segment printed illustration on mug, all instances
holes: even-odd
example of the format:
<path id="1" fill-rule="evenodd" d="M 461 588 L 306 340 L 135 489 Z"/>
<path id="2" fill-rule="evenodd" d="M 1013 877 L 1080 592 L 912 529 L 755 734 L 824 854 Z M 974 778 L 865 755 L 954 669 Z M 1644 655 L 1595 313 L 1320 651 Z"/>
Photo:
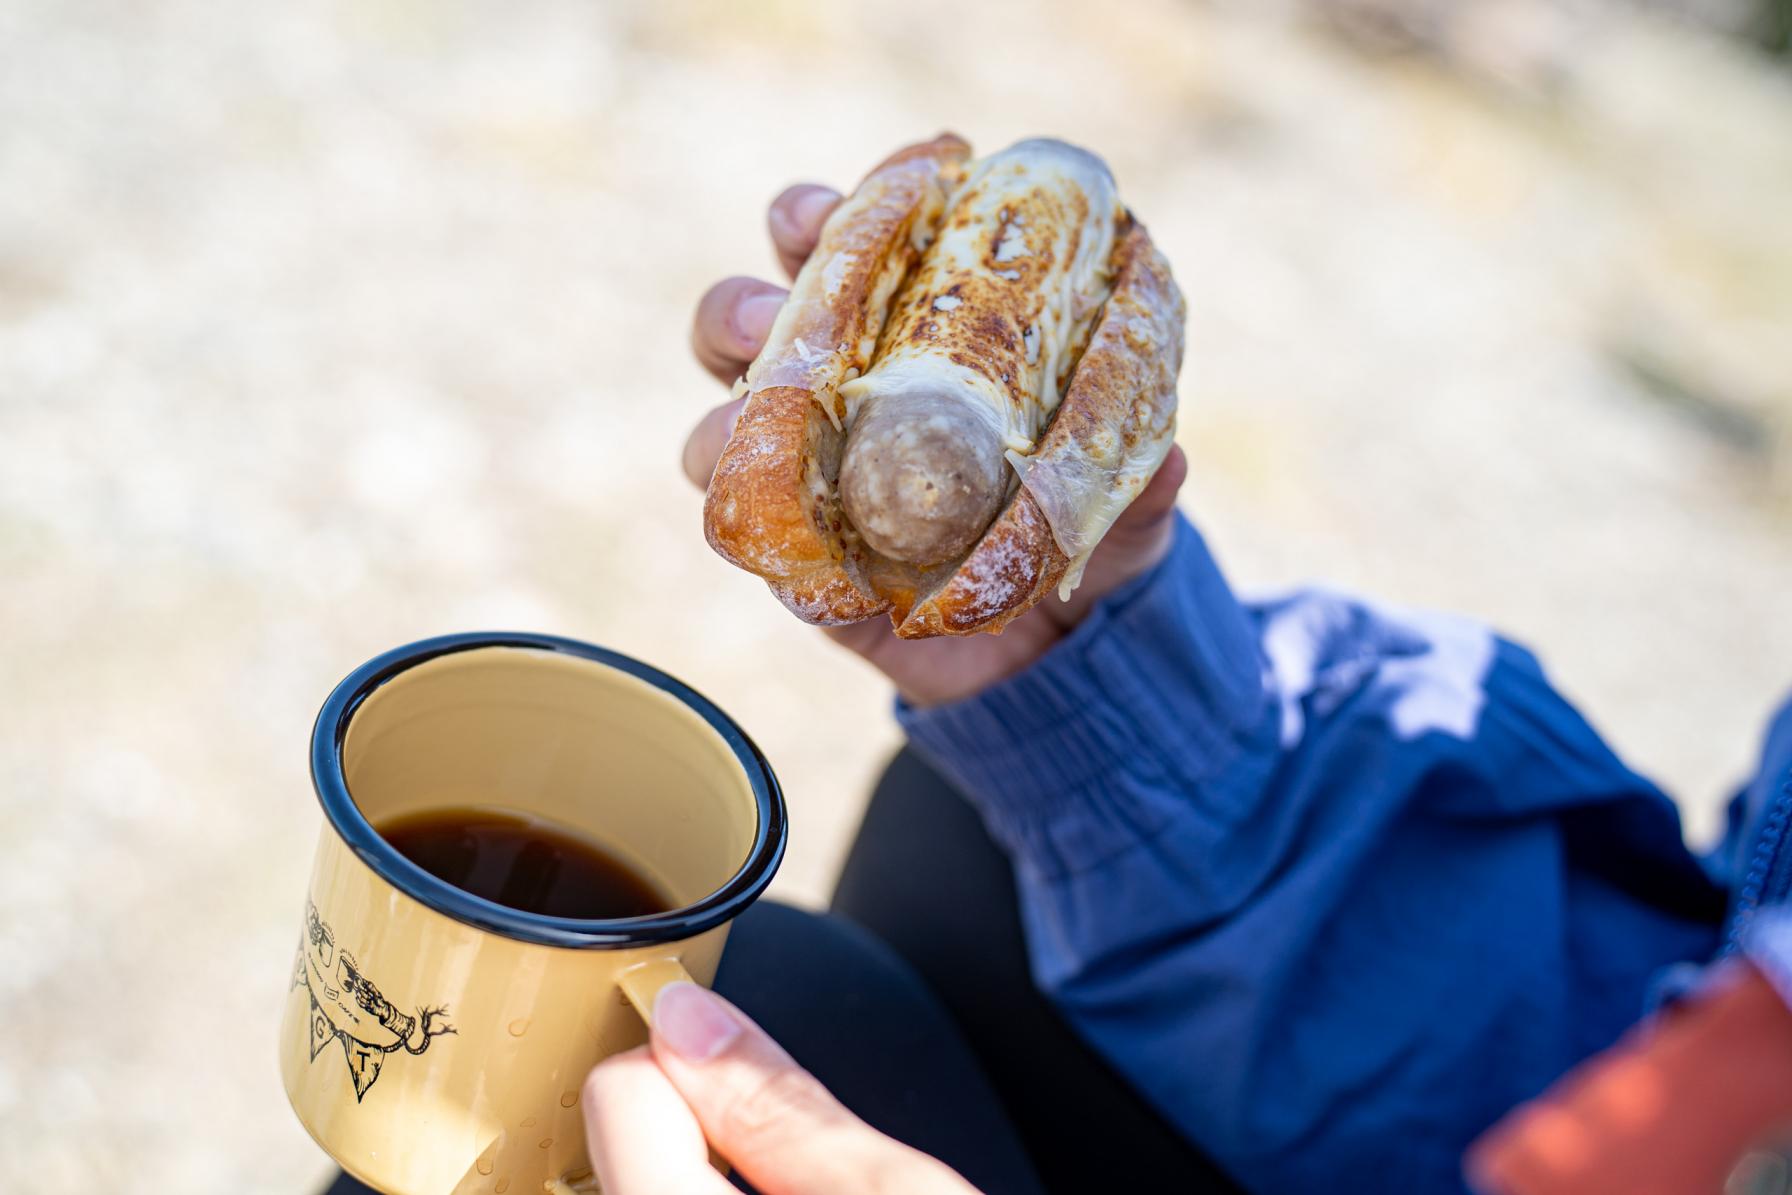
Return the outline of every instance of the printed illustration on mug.
<path id="1" fill-rule="evenodd" d="M 313 1063 L 331 1042 L 340 1042 L 359 1103 L 377 1079 L 386 1056 L 401 1050 L 420 1056 L 435 1037 L 457 1033 L 447 1021 L 447 1007 L 420 1006 L 415 1017 L 401 1012 L 379 990 L 348 951 L 338 948 L 331 927 L 321 919 L 314 904 L 307 899 L 305 924 L 295 961 L 292 988 L 305 987 L 309 998 L 310 1058 Z"/>

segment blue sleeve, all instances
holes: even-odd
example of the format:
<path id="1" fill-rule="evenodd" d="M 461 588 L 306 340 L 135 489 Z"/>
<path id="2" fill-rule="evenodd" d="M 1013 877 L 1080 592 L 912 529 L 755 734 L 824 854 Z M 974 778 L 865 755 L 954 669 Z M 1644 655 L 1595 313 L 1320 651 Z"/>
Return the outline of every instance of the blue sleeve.
<path id="1" fill-rule="evenodd" d="M 1460 1191 L 1459 1154 L 1477 1132 L 1639 1016 L 1652 973 L 1713 949 L 1722 898 L 1681 844 L 1676 811 L 1661 793 L 1622 765 L 1549 684 L 1531 655 L 1465 620 L 1395 611 L 1316 590 L 1248 607 L 1236 601 L 1194 528 L 1180 521 L 1172 553 L 1156 572 L 1102 602 L 1076 631 L 1028 671 L 961 704 L 898 712 L 913 744 L 963 790 L 1014 863 L 1034 976 L 1071 1023 L 1186 1135 L 1254 1191 L 1367 1190 Z"/>

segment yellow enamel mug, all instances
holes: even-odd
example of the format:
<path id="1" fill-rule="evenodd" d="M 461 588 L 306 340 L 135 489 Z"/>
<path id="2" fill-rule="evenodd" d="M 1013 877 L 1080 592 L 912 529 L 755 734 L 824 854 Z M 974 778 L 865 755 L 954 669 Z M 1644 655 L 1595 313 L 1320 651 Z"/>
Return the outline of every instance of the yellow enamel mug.
<path id="1" fill-rule="evenodd" d="M 376 657 L 346 678 L 326 700 L 313 733 L 311 775 L 327 818 L 302 913 L 279 1045 L 284 1088 L 301 1122 L 327 1153 L 351 1174 L 388 1195 L 471 1195 L 595 1189 L 590 1182 L 577 1094 L 595 1062 L 646 1040 L 643 1018 L 660 986 L 676 978 L 712 981 L 729 923 L 765 889 L 783 856 L 787 822 L 780 788 L 762 753 L 719 708 L 678 680 L 625 656 L 575 641 L 531 634 L 475 633 L 429 639 Z M 454 807 L 505 808 L 577 830 L 650 876 L 678 905 L 669 913 L 614 920 L 577 920 L 522 912 L 457 889 L 403 857 L 373 827 L 398 817 Z"/>

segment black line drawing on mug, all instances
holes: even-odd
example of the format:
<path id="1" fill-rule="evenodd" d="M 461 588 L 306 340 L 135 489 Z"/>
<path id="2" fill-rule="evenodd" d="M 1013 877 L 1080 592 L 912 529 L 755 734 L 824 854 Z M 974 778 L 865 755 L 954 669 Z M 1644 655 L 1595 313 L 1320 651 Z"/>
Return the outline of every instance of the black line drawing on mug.
<path id="1" fill-rule="evenodd" d="M 422 1055 L 434 1038 L 458 1033 L 447 1021 L 447 1006 L 420 1006 L 415 1017 L 400 1012 L 379 990 L 348 951 L 337 947 L 331 927 L 321 919 L 314 904 L 307 898 L 305 928 L 298 947 L 290 989 L 304 986 L 309 997 L 309 1050 L 312 1063 L 332 1041 L 341 1044 L 359 1104 L 377 1079 L 386 1056 L 402 1049 L 411 1055 Z"/>

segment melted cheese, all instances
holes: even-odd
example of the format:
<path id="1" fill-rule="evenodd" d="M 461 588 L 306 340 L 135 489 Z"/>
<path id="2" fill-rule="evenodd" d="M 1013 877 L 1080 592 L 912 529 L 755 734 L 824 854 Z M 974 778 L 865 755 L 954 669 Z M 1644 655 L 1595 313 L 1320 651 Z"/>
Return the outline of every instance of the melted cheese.
<path id="1" fill-rule="evenodd" d="M 1147 486 L 1174 443 L 1174 412 L 1159 410 L 1147 395 L 1156 392 L 1147 387 L 1134 394 L 1129 429 L 1107 428 L 1085 438 L 1058 438 L 1048 452 L 1030 458 L 1010 451 L 1007 458 L 1042 511 L 1058 545 L 1071 562 L 1058 592 L 1066 600 L 1079 581 L 1090 555 L 1115 521 Z M 1126 350 L 1161 363 L 1161 354 L 1173 354 L 1179 305 L 1142 306 L 1135 296 L 1117 296 L 1089 350 L 1090 355 Z"/>
<path id="2" fill-rule="evenodd" d="M 1080 581 L 1088 558 L 1113 524 L 1147 486 L 1174 442 L 1173 430 L 1160 437 L 1139 442 L 1115 465 L 1103 460 L 1099 449 L 1059 452 L 1047 460 L 1033 460 L 1011 451 L 1007 456 L 1044 515 L 1060 548 L 1072 561 L 1059 586 L 1059 599 L 1067 600 Z"/>

